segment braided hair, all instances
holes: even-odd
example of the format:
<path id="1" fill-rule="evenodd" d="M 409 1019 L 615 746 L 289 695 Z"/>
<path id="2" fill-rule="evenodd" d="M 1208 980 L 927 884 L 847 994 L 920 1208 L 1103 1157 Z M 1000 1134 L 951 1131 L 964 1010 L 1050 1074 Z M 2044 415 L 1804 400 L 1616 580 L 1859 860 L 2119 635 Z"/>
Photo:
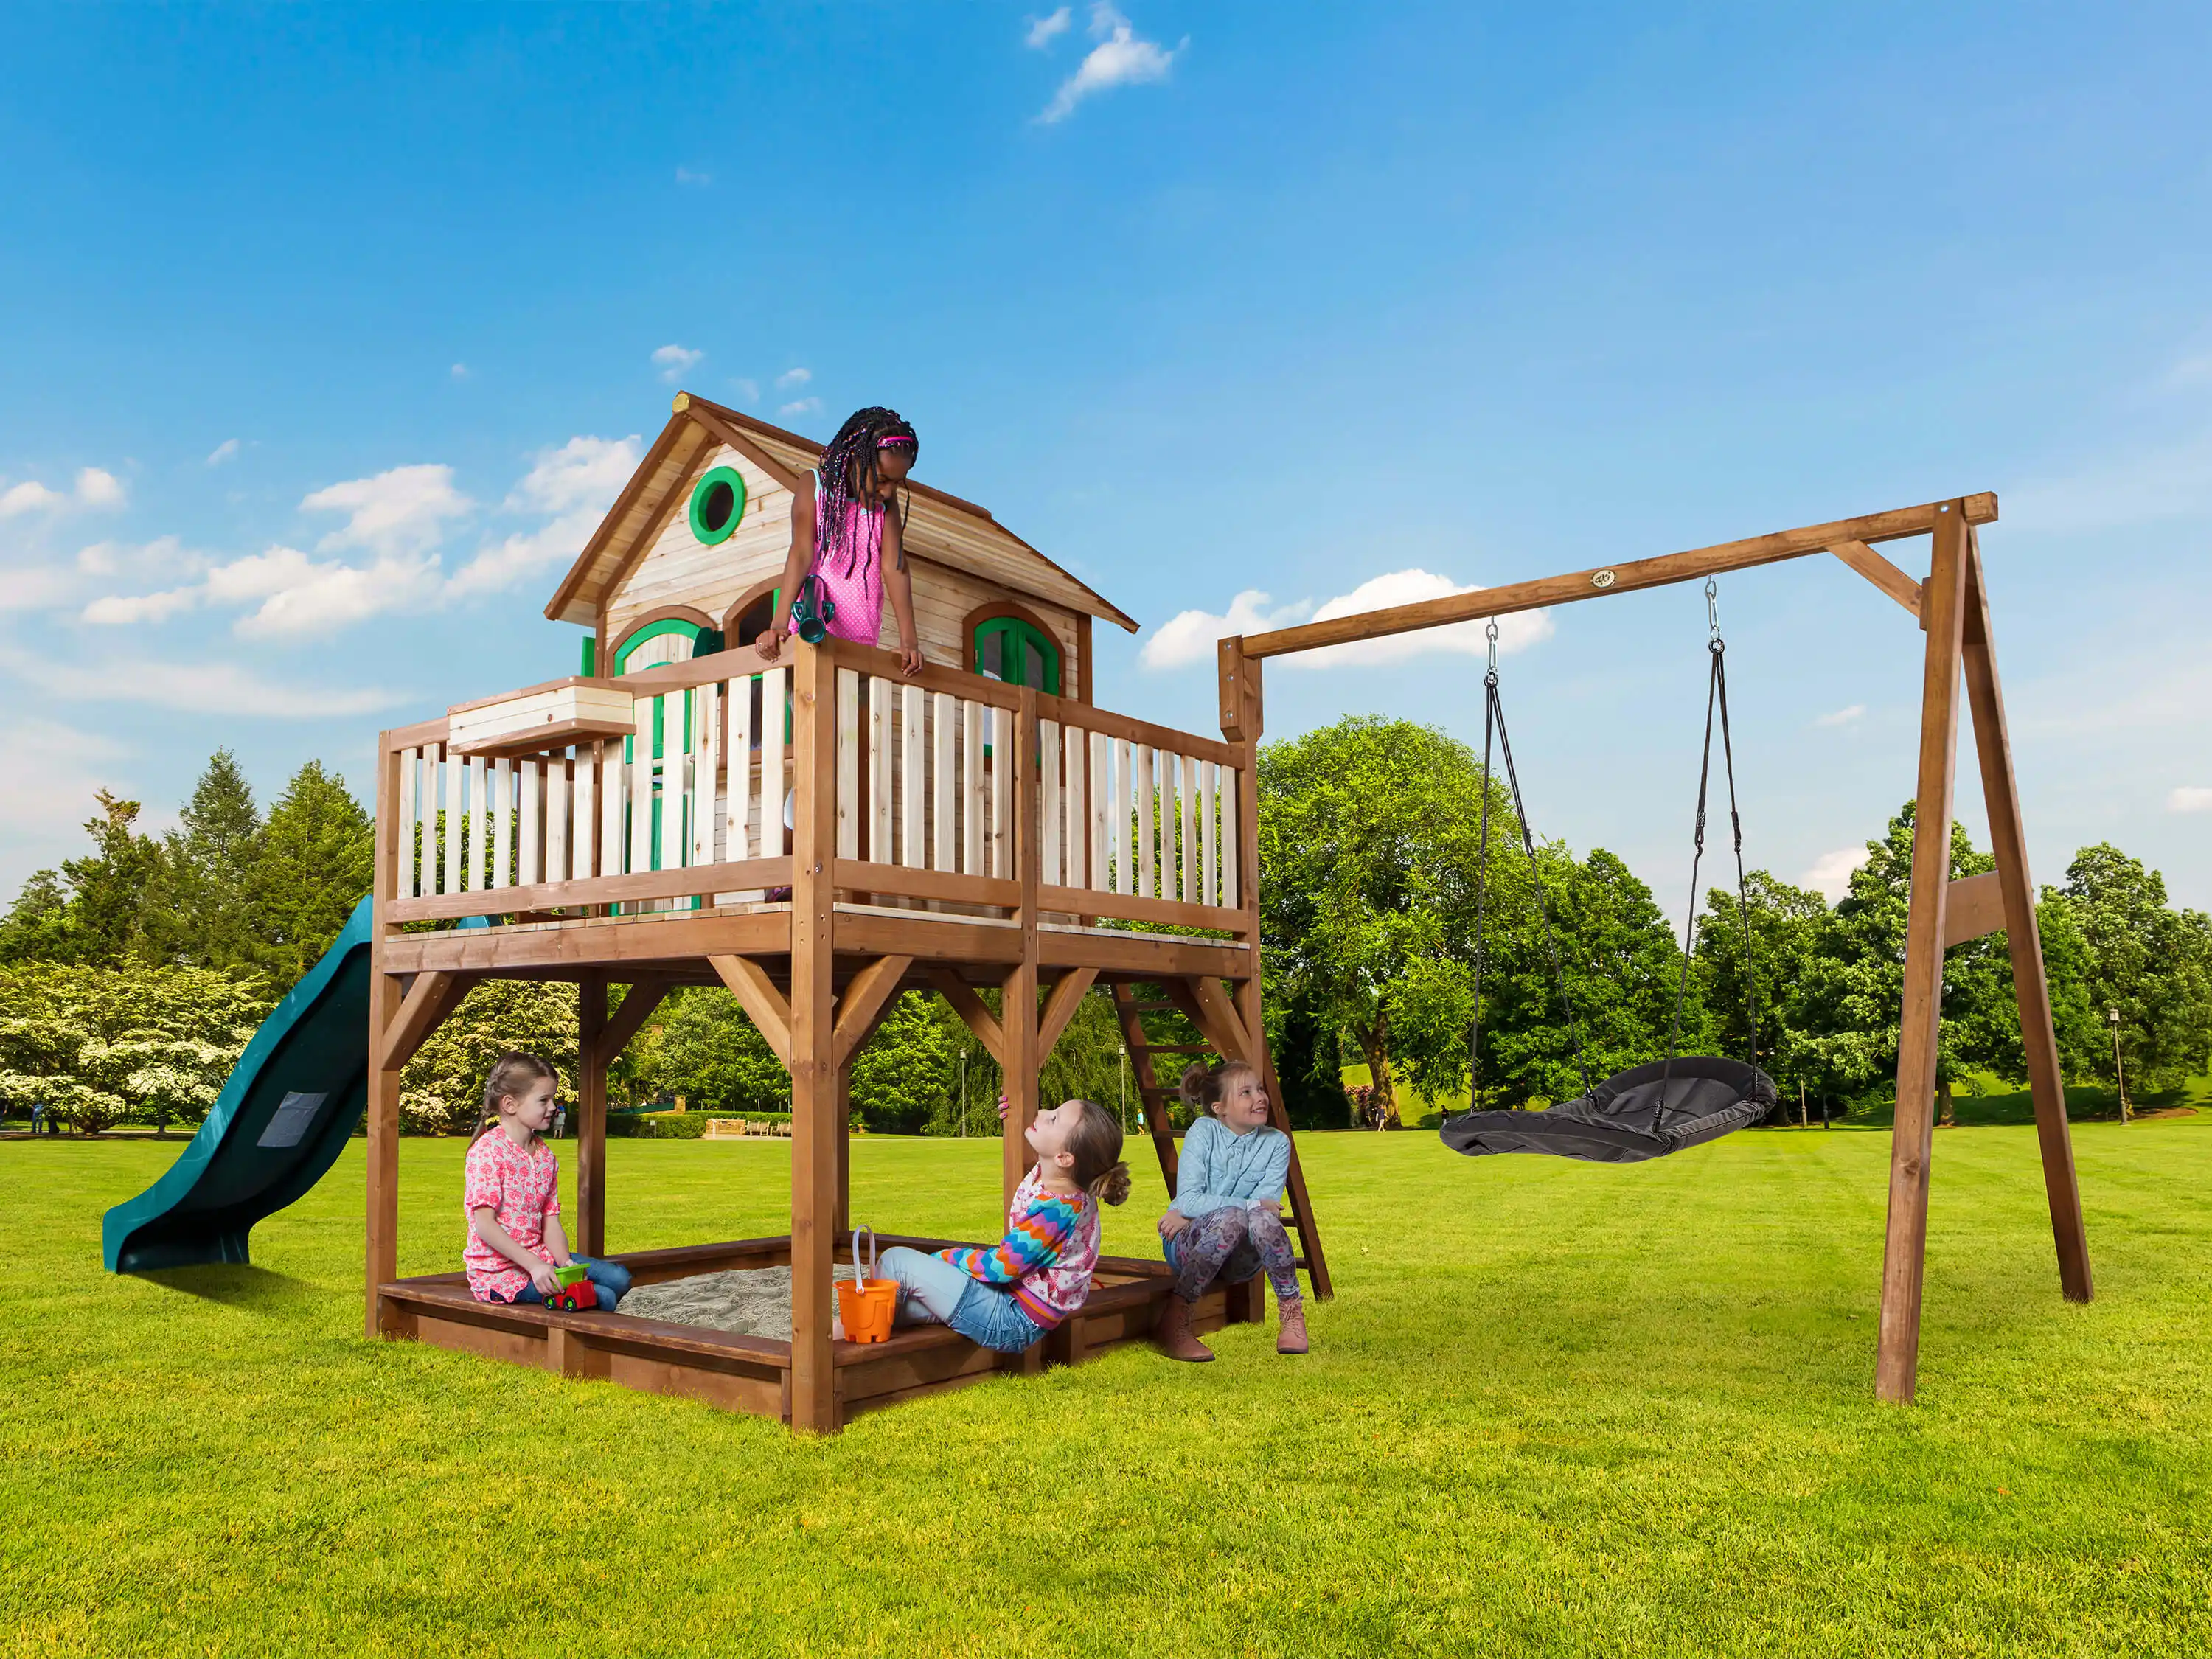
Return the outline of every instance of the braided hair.
<path id="1" fill-rule="evenodd" d="M 885 449 L 902 451 L 911 463 L 918 453 L 918 438 L 913 427 L 891 409 L 872 405 L 850 415 L 822 453 L 817 466 L 817 547 L 840 548 L 848 562 L 847 574 L 856 555 L 847 537 L 851 514 L 861 495 L 872 503 L 880 486 L 879 457 Z M 904 567 L 902 542 L 899 566 Z"/>

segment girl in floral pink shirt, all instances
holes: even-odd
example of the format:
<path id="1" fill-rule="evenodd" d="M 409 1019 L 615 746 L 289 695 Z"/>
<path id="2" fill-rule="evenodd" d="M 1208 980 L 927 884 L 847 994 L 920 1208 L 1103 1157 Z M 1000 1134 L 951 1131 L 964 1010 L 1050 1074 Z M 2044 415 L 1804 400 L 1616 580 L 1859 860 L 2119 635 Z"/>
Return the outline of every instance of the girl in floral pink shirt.
<path id="1" fill-rule="evenodd" d="M 570 1254 L 559 1216 L 557 1158 L 542 1137 L 554 1114 L 557 1079 L 552 1066 L 536 1056 L 509 1051 L 496 1060 L 485 1083 L 483 1113 L 465 1161 L 464 1207 L 469 1230 L 464 1260 L 471 1295 L 483 1302 L 507 1303 L 539 1300 L 557 1290 L 555 1267 L 583 1267 L 593 1285 L 599 1311 L 611 1311 L 630 1286 L 631 1275 L 622 1265 Z"/>

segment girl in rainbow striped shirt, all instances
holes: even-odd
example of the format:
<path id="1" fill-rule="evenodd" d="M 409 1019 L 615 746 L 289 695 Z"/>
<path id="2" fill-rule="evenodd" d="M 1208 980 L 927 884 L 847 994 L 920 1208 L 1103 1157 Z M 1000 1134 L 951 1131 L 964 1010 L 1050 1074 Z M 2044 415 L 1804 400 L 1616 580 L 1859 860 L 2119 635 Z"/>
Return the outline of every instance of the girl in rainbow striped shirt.
<path id="1" fill-rule="evenodd" d="M 1084 1304 L 1099 1253 L 1099 1202 L 1121 1205 L 1129 1194 L 1130 1174 L 1121 1159 L 1122 1132 L 1113 1115 L 1094 1102 L 1072 1099 L 1038 1115 L 1025 1133 L 1036 1163 L 1018 1185 L 1010 1206 L 1006 1236 L 994 1249 L 955 1248 L 929 1255 L 901 1246 L 884 1252 L 880 1270 L 902 1286 L 897 1323 L 941 1322 L 996 1352 L 1021 1352 Z"/>

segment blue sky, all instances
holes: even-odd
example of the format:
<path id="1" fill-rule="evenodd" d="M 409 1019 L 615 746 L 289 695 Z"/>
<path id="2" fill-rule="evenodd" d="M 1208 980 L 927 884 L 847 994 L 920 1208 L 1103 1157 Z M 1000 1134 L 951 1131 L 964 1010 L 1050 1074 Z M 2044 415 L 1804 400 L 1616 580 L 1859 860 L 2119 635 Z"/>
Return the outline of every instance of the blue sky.
<path id="1" fill-rule="evenodd" d="M 232 746 L 264 794 L 312 757 L 362 782 L 374 730 L 574 669 L 577 635 L 539 610 L 678 383 L 822 436 L 858 404 L 892 403 L 923 432 L 923 476 L 991 508 L 1144 621 L 1144 637 L 1101 632 L 1100 702 L 1192 730 L 1210 722 L 1211 661 L 1174 662 L 1212 617 L 1288 616 L 1356 592 L 1511 580 L 1984 489 L 2004 501 L 1984 539 L 2037 878 L 2055 882 L 2077 845 L 2107 837 L 2163 868 L 2178 898 L 2212 906 L 2212 15 L 2201 7 L 1211 7 L 1133 1 L 1056 13 L 1042 7 L 16 9 L 0 64 L 0 889 L 70 852 L 100 784 L 168 821 L 212 748 Z M 1900 611 L 1833 561 L 1806 561 L 1723 581 L 1752 860 L 1830 882 L 1911 791 L 1921 637 Z M 1686 587 L 1567 608 L 1516 634 L 1505 684 L 1539 830 L 1625 855 L 1671 903 L 1683 893 L 1704 668 L 1702 598 Z M 1372 709 L 1480 737 L 1480 661 L 1434 642 L 1376 662 L 1270 672 L 1273 734 Z M 1970 763 L 1961 812 L 1982 836 Z"/>

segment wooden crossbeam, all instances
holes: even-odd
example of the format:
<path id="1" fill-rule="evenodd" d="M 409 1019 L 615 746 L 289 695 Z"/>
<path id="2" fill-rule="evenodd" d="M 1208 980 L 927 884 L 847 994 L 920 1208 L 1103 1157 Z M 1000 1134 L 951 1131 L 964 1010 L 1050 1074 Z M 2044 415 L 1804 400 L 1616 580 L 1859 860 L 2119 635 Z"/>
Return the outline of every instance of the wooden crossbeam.
<path id="1" fill-rule="evenodd" d="M 1945 911 L 1942 944 L 1945 949 L 2001 930 L 2006 926 L 2003 893 L 1998 872 L 1994 871 L 1950 881 Z"/>
<path id="2" fill-rule="evenodd" d="M 835 1063 L 841 1074 L 859 1047 L 877 1027 L 914 960 L 908 955 L 884 956 L 866 965 L 852 978 L 836 1008 L 834 1036 Z"/>
<path id="3" fill-rule="evenodd" d="M 792 1063 L 790 1004 L 761 966 L 750 957 L 720 955 L 709 957 L 708 961 L 739 1003 L 781 1062 L 789 1070 Z"/>
<path id="4" fill-rule="evenodd" d="M 1242 637 L 1240 654 L 1248 660 L 1377 638 L 1464 621 L 1492 617 L 1621 592 L 1678 583 L 1827 551 L 1849 544 L 1869 544 L 1930 533 L 1946 511 L 1962 504 L 1938 502 L 1795 529 L 1695 550 L 1404 605 Z M 1965 521 L 1974 526 L 1996 520 L 1996 497 L 1987 492 L 1963 498 Z"/>

